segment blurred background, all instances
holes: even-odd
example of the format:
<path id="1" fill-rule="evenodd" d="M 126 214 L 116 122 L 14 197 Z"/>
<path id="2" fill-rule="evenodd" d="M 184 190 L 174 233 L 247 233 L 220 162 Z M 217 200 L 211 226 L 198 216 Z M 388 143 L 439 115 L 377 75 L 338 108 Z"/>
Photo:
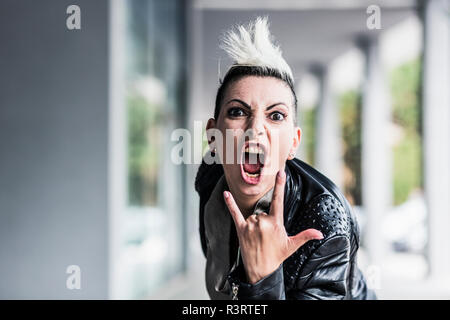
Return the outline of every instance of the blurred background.
<path id="1" fill-rule="evenodd" d="M 295 74 L 299 104 L 298 118 L 304 134 L 297 157 L 319 169 L 339 186 L 353 206 L 361 228 L 361 247 L 358 262 L 370 285 L 382 299 L 450 299 L 450 23 L 450 0 L 333 1 L 329 0 L 240 1 L 236 0 L 74 0 L 1 0 L 0 11 L 0 299 L 208 299 L 204 278 L 205 259 L 201 250 L 198 229 L 198 198 L 193 185 L 199 163 L 195 163 L 207 146 L 203 131 L 195 136 L 196 120 L 203 128 L 213 112 L 216 89 L 231 62 L 218 47 L 220 35 L 236 23 L 246 23 L 260 15 L 268 15 L 273 34 Z M 190 143 L 195 146 L 190 163 L 178 165 L 171 161 L 171 153 L 178 140 L 171 135 L 178 128 L 187 128 L 192 135 Z M 70 264 L 80 267 L 81 288 L 69 290 L 66 284 Z M 68 7 L 74 4 L 80 8 L 80 29 L 67 29 Z"/>

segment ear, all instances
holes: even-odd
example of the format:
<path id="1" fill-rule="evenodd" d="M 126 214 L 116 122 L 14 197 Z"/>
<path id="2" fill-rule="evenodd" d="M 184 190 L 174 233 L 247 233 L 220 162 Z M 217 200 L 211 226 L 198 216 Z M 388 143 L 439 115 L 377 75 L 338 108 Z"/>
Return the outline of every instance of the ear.
<path id="1" fill-rule="evenodd" d="M 212 135 L 208 133 L 209 128 L 210 129 L 212 129 L 216 128 L 216 123 L 215 119 L 211 118 L 208 119 L 206 126 L 206 132 L 209 146 L 214 141 L 214 137 L 210 136 Z"/>
<path id="2" fill-rule="evenodd" d="M 300 127 L 294 127 L 294 135 L 292 143 L 292 146 L 290 150 L 290 155 L 289 153 L 288 159 L 291 160 L 295 157 L 296 152 L 299 146 L 301 141 L 302 131 Z M 294 154 L 294 156 L 291 156 L 291 154 Z"/>

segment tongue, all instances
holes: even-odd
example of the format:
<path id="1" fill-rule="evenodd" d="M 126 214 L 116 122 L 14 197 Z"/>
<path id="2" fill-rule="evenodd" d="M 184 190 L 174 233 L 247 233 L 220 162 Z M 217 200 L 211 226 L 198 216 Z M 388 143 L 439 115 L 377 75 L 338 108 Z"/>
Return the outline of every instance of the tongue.
<path id="1" fill-rule="evenodd" d="M 259 172 L 261 167 L 259 163 L 255 164 L 251 164 L 245 163 L 244 164 L 243 166 L 245 171 L 249 173 L 254 174 L 258 172 Z"/>

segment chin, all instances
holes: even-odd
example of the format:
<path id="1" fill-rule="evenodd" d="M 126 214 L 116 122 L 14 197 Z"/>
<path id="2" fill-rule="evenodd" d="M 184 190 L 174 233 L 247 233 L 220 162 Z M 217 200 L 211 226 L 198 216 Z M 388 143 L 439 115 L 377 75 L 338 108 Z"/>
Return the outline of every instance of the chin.
<path id="1" fill-rule="evenodd" d="M 239 187 L 239 191 L 244 195 L 249 196 L 254 196 L 263 195 L 267 186 L 267 184 L 262 182 L 261 182 L 256 185 L 250 185 L 244 182 L 241 182 L 238 187 Z"/>

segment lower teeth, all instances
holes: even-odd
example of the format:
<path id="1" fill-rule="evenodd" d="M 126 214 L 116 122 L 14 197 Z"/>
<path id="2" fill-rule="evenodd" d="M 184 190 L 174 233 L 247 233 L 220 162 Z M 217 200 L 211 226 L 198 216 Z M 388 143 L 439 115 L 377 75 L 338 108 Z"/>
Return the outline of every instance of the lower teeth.
<path id="1" fill-rule="evenodd" d="M 261 174 L 257 173 L 253 174 L 246 172 L 245 173 L 246 175 L 250 177 L 257 177 Z"/>

